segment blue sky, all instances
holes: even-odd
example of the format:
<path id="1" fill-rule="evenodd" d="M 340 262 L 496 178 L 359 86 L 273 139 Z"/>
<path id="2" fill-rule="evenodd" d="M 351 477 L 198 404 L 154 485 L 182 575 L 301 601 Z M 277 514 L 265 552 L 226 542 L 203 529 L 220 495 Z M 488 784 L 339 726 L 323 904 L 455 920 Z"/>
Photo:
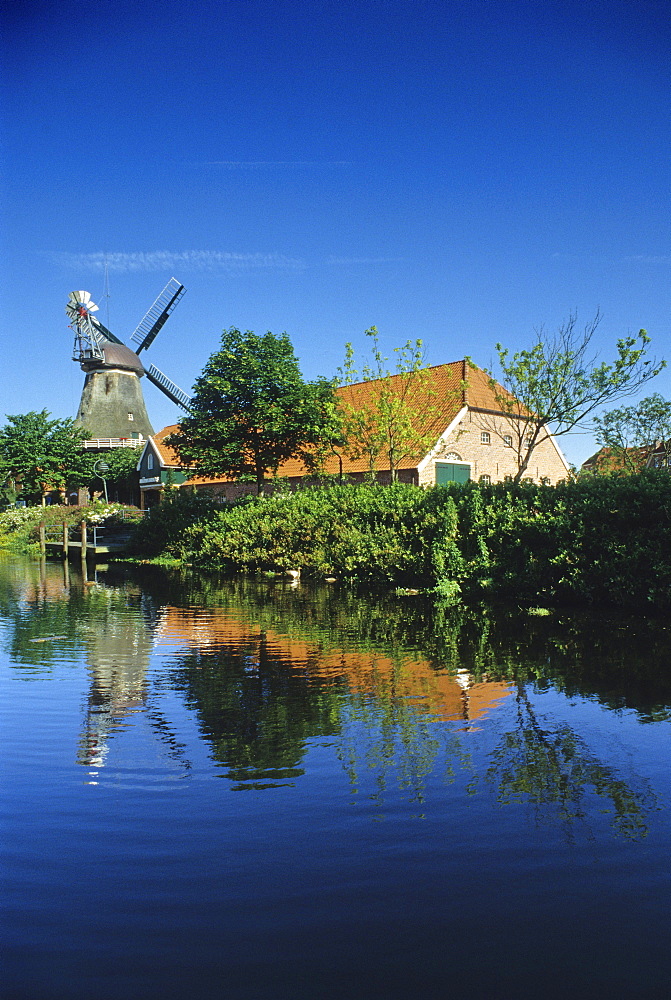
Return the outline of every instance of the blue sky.
<path id="1" fill-rule="evenodd" d="M 84 376 L 73 361 L 64 307 L 71 289 L 90 290 L 112 332 L 126 340 L 166 281 L 174 274 L 188 291 L 147 357 L 188 391 L 228 326 L 290 334 L 305 377 L 332 376 L 342 361 L 347 340 L 365 350 L 364 329 L 377 324 L 385 351 L 420 336 L 433 365 L 470 355 L 481 366 L 492 364 L 497 340 L 514 350 L 527 346 L 540 325 L 555 330 L 574 310 L 584 324 L 600 309 L 603 317 L 595 343 L 604 358 L 612 356 L 617 338 L 647 327 L 656 354 L 670 356 L 671 19 L 666 1 L 411 0 L 231 0 L 221 3 L 18 0 L 4 7 L 3 251 L 0 362 L 0 416 L 46 407 L 56 417 L 75 415 Z M 144 385 L 147 407 L 156 429 L 176 419 L 179 411 L 151 385 Z M 595 449 L 589 435 L 561 439 L 568 459 L 579 463 Z M 671 397 L 669 370 L 644 390 Z M 109 299 L 104 297 L 104 255 L 108 255 Z"/>

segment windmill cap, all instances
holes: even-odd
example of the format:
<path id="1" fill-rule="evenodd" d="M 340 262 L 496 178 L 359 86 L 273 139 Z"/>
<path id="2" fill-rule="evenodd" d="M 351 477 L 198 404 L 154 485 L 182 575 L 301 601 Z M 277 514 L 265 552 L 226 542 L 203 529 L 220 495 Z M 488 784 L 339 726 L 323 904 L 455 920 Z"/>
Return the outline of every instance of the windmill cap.
<path id="1" fill-rule="evenodd" d="M 100 366 L 112 368 L 118 368 L 128 370 L 143 376 L 145 370 L 143 364 L 137 355 L 129 348 L 122 344 L 106 341 L 102 346 L 105 358 L 103 363 L 98 360 L 94 363 L 89 362 L 87 367 L 96 367 Z"/>

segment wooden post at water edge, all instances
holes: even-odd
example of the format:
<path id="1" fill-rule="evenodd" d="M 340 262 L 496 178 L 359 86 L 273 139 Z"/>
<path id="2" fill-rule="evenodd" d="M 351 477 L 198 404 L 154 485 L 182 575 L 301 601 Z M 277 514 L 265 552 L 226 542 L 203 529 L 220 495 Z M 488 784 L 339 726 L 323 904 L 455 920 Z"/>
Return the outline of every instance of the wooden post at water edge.
<path id="1" fill-rule="evenodd" d="M 62 548 L 63 556 L 67 562 L 69 547 L 69 531 L 67 522 L 63 520 L 63 535 Z"/>
<path id="2" fill-rule="evenodd" d="M 86 564 L 87 550 L 87 524 L 86 520 L 81 520 L 81 557 L 82 565 L 85 566 Z"/>
<path id="3" fill-rule="evenodd" d="M 39 522 L 39 540 L 40 550 L 41 556 L 45 556 L 46 552 L 46 535 L 45 522 Z"/>

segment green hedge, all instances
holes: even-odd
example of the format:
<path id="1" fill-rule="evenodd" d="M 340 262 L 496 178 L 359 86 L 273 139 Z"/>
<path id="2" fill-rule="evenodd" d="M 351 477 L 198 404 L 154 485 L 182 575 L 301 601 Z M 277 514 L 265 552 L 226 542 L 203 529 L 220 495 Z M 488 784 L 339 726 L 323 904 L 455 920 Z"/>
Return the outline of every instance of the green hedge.
<path id="1" fill-rule="evenodd" d="M 257 498 L 219 512 L 211 522 L 200 522 L 187 529 L 181 540 L 180 555 L 189 562 L 210 568 L 241 569 L 246 571 L 300 569 L 323 575 L 361 581 L 392 582 L 404 579 L 418 581 L 432 577 L 434 539 L 445 534 L 445 521 L 452 510 L 452 533 L 456 532 L 456 510 L 447 505 L 432 509 L 422 503 L 423 494 L 412 487 L 397 485 L 388 487 L 375 486 L 314 488 Z"/>
<path id="2" fill-rule="evenodd" d="M 159 544 L 161 517 L 171 524 L 169 549 L 188 563 L 211 569 L 252 572 L 298 569 L 311 574 L 371 585 L 427 586 L 448 597 L 457 594 L 513 598 L 525 606 L 580 602 L 661 609 L 671 604 L 671 479 L 665 473 L 652 470 L 636 477 L 594 477 L 558 486 L 453 484 L 423 491 L 405 484 L 319 487 L 246 500 L 221 510 L 192 510 L 161 507 L 152 513 Z"/>
<path id="3" fill-rule="evenodd" d="M 201 522 L 206 523 L 215 517 L 220 508 L 209 494 L 192 492 L 191 490 L 172 489 L 167 491 L 163 501 L 158 505 L 149 509 L 136 528 L 131 544 L 131 550 L 136 554 L 152 557 L 163 555 L 175 555 L 185 531 L 190 525 Z"/>

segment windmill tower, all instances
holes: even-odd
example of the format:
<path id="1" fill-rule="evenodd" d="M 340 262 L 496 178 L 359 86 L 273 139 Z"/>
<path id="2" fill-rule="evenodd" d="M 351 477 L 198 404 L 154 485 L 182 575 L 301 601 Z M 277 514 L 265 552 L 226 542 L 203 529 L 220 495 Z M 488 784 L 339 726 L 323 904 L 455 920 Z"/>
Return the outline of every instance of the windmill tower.
<path id="1" fill-rule="evenodd" d="M 70 294 L 66 308 L 74 334 L 73 360 L 77 361 L 85 373 L 85 382 L 75 423 L 87 429 L 92 438 L 116 439 L 119 443 L 126 440 L 143 440 L 154 433 L 146 410 L 140 379 L 145 376 L 176 404 L 187 410 L 191 398 L 153 364 L 146 368 L 138 355 L 149 347 L 185 292 L 184 286 L 172 277 L 139 324 L 131 339 L 139 345 L 135 352 L 115 336 L 94 316 L 98 308 L 87 291 L 75 291 Z"/>

